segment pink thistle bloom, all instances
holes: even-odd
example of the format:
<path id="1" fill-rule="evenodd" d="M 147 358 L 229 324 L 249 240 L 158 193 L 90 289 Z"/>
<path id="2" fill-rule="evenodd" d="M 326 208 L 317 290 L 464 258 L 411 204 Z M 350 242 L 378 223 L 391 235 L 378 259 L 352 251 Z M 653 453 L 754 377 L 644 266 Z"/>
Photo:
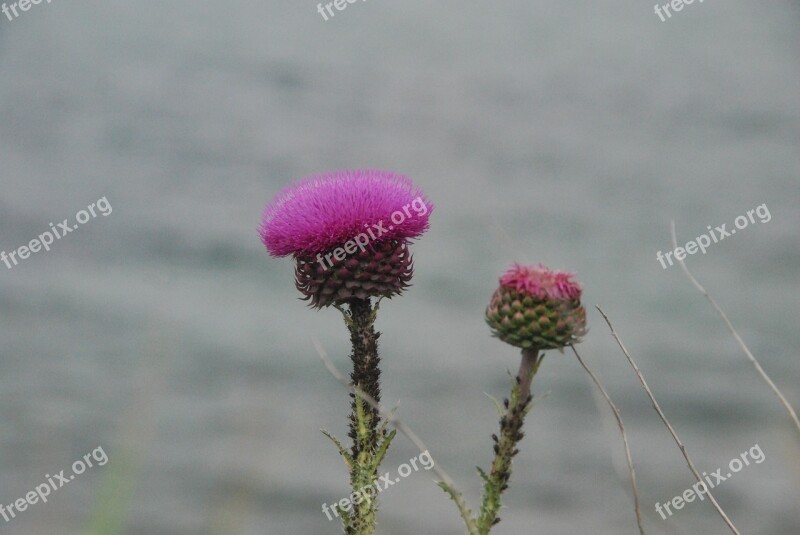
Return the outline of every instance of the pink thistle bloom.
<path id="1" fill-rule="evenodd" d="M 396 173 L 374 170 L 354 170 L 328 173 L 308 177 L 280 192 L 264 212 L 259 230 L 260 238 L 272 256 L 292 255 L 295 261 L 295 285 L 312 306 L 318 308 L 376 297 L 389 297 L 402 293 L 413 277 L 413 264 L 408 241 L 422 235 L 429 227 L 429 218 L 433 205 L 410 179 Z"/>
<path id="2" fill-rule="evenodd" d="M 429 228 L 429 218 L 433 206 L 415 184 L 405 176 L 391 172 L 375 170 L 348 170 L 309 176 L 281 191 L 265 209 L 259 229 L 260 238 L 272 256 L 311 254 L 329 251 L 371 229 L 376 239 L 370 241 L 398 240 L 403 241 L 419 237 Z M 379 230 L 373 225 L 382 225 Z"/>
<path id="3" fill-rule="evenodd" d="M 566 299 L 571 300 L 580 298 L 582 290 L 579 284 L 571 279 L 575 273 L 567 272 L 551 271 L 540 263 L 538 266 L 526 266 L 516 263 L 500 278 L 500 285 L 540 299 L 550 299 L 557 300 Z"/>

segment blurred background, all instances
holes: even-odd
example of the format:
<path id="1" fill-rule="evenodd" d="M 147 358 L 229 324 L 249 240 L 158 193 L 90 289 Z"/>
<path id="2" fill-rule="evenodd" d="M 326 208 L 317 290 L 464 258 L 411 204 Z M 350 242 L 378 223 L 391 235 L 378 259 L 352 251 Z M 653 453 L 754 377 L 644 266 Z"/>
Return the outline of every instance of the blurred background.
<path id="1" fill-rule="evenodd" d="M 482 316 L 499 276 L 513 260 L 576 271 L 589 313 L 590 333 L 579 349 L 605 382 L 626 420 L 649 534 L 727 533 L 710 504 L 694 502 L 664 521 L 653 510 L 692 485 L 692 476 L 593 305 L 602 303 L 700 469 L 710 473 L 758 443 L 765 455 L 714 491 L 743 534 L 800 534 L 800 443 L 788 417 L 709 306 L 676 266 L 662 270 L 655 253 L 670 250 L 669 221 L 675 219 L 680 244 L 765 202 L 773 220 L 756 224 L 688 259 L 688 266 L 721 304 L 763 365 L 795 405 L 799 405 L 800 173 L 800 6 L 795 0 L 696 2 L 662 23 L 648 1 L 358 1 L 325 22 L 313 1 L 55 0 L 0 22 L 0 249 L 9 253 L 105 195 L 113 209 L 10 270 L 0 263 L 0 502 L 7 506 L 99 446 L 110 458 L 0 527 L 9 535 L 279 535 L 340 533 L 320 508 L 349 494 L 346 470 L 320 427 L 346 439 L 348 393 L 324 370 L 310 339 L 316 334 L 341 370 L 348 369 L 349 337 L 337 310 L 311 311 L 294 290 L 292 262 L 269 258 L 255 233 L 263 207 L 280 188 L 309 173 L 371 166 L 412 176 L 436 205 L 430 231 L 415 246 L 415 284 L 404 296 L 382 303 L 380 315 L 384 399 L 415 429 L 477 508 L 481 487 L 474 465 L 489 465 L 497 414 L 484 392 L 500 398 L 508 391 L 506 370 L 518 367 L 517 351 L 491 338 Z M 496 534 L 637 533 L 618 432 L 573 354 L 550 353 L 533 385 L 537 395 Z M 419 471 L 381 495 L 380 535 L 464 533 L 457 510 L 433 483 L 433 472 Z M 392 471 L 418 453 L 400 436 L 383 467 Z"/>

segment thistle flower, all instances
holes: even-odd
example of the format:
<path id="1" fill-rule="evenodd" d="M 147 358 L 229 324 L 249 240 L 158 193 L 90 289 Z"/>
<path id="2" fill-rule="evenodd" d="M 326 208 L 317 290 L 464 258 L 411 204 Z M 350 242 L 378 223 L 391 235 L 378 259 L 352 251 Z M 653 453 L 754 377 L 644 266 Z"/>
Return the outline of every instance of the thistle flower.
<path id="1" fill-rule="evenodd" d="M 580 303 L 581 287 L 572 279 L 573 273 L 552 271 L 543 266 L 525 266 L 515 264 L 501 276 L 499 288 L 495 291 L 485 313 L 485 318 L 495 336 L 507 343 L 522 349 L 520 367 L 509 397 L 504 400 L 505 413 L 501 416 L 499 434 L 492 435 L 495 453 L 490 473 L 480 471 L 484 481 L 483 501 L 479 516 L 471 521 L 476 533 L 487 534 L 500 520 L 501 496 L 508 487 L 512 471 L 512 460 L 519 450 L 518 446 L 524 435 L 522 431 L 524 420 L 531 407 L 531 383 L 544 358 L 544 349 L 559 349 L 579 341 L 585 333 L 585 310 Z"/>
<path id="2" fill-rule="evenodd" d="M 578 342 L 585 333 L 586 313 L 580 302 L 581 286 L 572 279 L 573 274 L 568 272 L 554 272 L 543 266 L 526 266 L 515 264 L 500 278 L 500 285 L 493 295 L 486 312 L 486 320 L 495 336 L 507 343 L 525 349 L 560 349 L 570 344 Z"/>
<path id="3" fill-rule="evenodd" d="M 422 235 L 429 228 L 429 216 L 433 207 L 418 187 L 409 179 L 396 173 L 374 170 L 337 171 L 308 177 L 281 191 L 265 209 L 259 229 L 261 240 L 271 255 L 279 257 L 291 255 L 295 261 L 296 286 L 316 309 L 336 304 L 343 314 L 351 338 L 353 370 L 350 376 L 353 388 L 349 430 L 352 446 L 349 453 L 333 435 L 326 434 L 334 443 L 349 469 L 351 486 L 355 495 L 377 481 L 379 467 L 395 434 L 388 431 L 376 408 L 366 407 L 363 399 L 354 393 L 361 392 L 376 402 L 380 402 L 380 358 L 378 350 L 379 333 L 374 328 L 377 309 L 371 302 L 371 297 L 389 297 L 401 293 L 412 278 L 412 261 L 408 248 L 410 241 Z M 341 511 L 341 518 L 346 535 L 372 535 L 376 526 L 377 503 L 375 499 L 353 502 L 351 511 Z"/>
<path id="4" fill-rule="evenodd" d="M 259 231 L 262 241 L 271 255 L 279 257 L 292 255 L 296 263 L 295 275 L 297 289 L 317 308 L 378 296 L 389 297 L 401 293 L 408 285 L 413 273 L 412 259 L 408 247 L 411 240 L 420 236 L 428 229 L 432 205 L 417 186 L 407 177 L 391 172 L 372 170 L 352 170 L 310 176 L 283 190 L 264 211 Z"/>

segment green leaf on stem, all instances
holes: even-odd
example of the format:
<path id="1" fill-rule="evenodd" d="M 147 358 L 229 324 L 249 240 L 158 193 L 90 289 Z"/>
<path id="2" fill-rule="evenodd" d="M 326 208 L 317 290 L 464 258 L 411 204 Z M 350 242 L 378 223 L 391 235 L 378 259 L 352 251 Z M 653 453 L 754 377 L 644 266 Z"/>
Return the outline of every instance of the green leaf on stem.
<path id="1" fill-rule="evenodd" d="M 501 403 L 495 398 L 489 394 L 485 392 L 484 393 L 494 404 L 497 411 L 500 416 L 503 416 L 505 411 L 504 410 Z"/>
<path id="2" fill-rule="evenodd" d="M 385 456 L 392 441 L 397 434 L 397 430 L 392 430 L 381 442 L 369 467 L 370 473 L 376 473 Z"/>
<path id="3" fill-rule="evenodd" d="M 353 460 L 351 456 L 343 446 L 339 440 L 327 431 L 321 428 L 321 432 L 327 437 L 335 444 L 338 449 L 340 454 L 343 458 L 349 472 L 352 468 L 353 464 Z"/>

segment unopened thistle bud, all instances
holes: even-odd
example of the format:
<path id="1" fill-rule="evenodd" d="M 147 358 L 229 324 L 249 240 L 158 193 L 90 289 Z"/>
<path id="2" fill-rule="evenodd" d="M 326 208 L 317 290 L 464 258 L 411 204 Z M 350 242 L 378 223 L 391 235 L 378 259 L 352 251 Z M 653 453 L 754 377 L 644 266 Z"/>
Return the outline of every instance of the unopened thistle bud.
<path id="1" fill-rule="evenodd" d="M 507 343 L 523 349 L 559 349 L 579 341 L 586 332 L 586 312 L 580 302 L 581 286 L 572 280 L 573 274 L 566 272 L 553 272 L 543 266 L 523 266 L 515 263 L 500 279 L 500 285 L 493 295 L 486 312 L 486 320 L 495 336 Z"/>

